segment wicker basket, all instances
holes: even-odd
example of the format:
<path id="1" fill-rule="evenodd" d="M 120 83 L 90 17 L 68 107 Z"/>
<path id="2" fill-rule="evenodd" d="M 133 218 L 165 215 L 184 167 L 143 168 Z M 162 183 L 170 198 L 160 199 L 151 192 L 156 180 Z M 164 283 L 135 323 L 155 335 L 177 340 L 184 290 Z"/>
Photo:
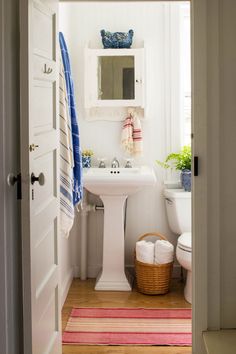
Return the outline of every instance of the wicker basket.
<path id="1" fill-rule="evenodd" d="M 139 262 L 136 258 L 136 252 L 135 254 L 135 267 L 137 284 L 138 290 L 142 293 L 152 295 L 162 294 L 166 294 L 169 290 L 173 266 L 173 262 L 165 264 L 157 265 L 159 264 L 151 264 Z M 142 240 L 147 237 L 152 236 L 156 236 L 163 240 L 166 240 L 166 237 L 158 233 L 152 232 L 154 233 L 147 233 L 141 236 L 138 241 Z"/>

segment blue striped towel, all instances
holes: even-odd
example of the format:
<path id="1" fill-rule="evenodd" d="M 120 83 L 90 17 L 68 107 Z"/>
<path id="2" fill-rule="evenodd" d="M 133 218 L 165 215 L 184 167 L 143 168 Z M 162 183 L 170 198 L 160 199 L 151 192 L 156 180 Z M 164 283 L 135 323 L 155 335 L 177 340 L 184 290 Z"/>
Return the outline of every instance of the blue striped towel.
<path id="1" fill-rule="evenodd" d="M 71 121 L 69 113 L 65 78 L 63 65 L 61 56 L 60 58 L 59 89 L 59 95 L 60 137 L 60 221 L 61 231 L 63 235 L 67 238 L 69 237 L 69 233 L 73 225 L 74 219 L 73 189 L 73 168 L 74 166 L 73 149 L 71 127 Z"/>
<path id="2" fill-rule="evenodd" d="M 67 92 L 68 98 L 69 111 L 71 119 L 72 139 L 73 145 L 74 165 L 73 172 L 74 176 L 73 185 L 73 201 L 74 205 L 78 204 L 82 199 L 83 195 L 82 174 L 82 156 L 80 146 L 80 142 L 79 129 L 78 125 L 75 105 L 74 88 L 71 72 L 70 61 L 66 43 L 63 35 L 60 31 L 59 38 L 62 57 L 64 68 L 66 83 Z"/>

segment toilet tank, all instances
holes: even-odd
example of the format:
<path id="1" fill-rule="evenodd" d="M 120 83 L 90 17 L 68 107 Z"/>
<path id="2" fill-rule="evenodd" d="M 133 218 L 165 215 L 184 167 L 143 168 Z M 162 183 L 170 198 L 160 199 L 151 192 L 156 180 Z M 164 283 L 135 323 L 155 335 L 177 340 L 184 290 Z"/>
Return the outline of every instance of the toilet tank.
<path id="1" fill-rule="evenodd" d="M 191 232 L 191 192 L 186 192 L 181 189 L 165 189 L 164 192 L 165 203 L 167 212 L 167 216 L 170 228 L 175 234 L 179 235 L 185 232 Z"/>

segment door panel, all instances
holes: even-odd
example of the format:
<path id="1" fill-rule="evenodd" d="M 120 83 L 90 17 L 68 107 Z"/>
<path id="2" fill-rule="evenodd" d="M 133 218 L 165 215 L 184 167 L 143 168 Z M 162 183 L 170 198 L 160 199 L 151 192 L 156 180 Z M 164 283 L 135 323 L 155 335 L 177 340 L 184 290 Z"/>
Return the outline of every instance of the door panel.
<path id="1" fill-rule="evenodd" d="M 23 246 L 24 310 L 25 354 L 46 354 L 50 353 L 57 354 L 61 353 L 60 299 L 59 254 L 59 239 L 58 235 L 59 229 L 59 161 L 58 82 L 58 64 L 57 60 L 58 40 L 57 22 L 58 0 L 22 0 L 21 13 L 21 100 L 21 165 L 23 185 L 22 196 L 22 226 Z M 43 174 L 44 178 L 31 184 L 31 173 L 37 177 Z M 25 17 L 28 13 L 27 21 Z"/>
<path id="2" fill-rule="evenodd" d="M 56 45 L 54 39 L 56 32 L 56 20 L 54 11 L 50 11 L 50 8 L 46 8 L 42 2 L 34 0 L 33 5 L 33 19 L 34 23 L 33 42 L 33 50 L 35 54 L 39 55 L 48 59 L 55 60 L 56 56 Z M 43 1 L 48 5 L 50 4 L 50 1 Z"/>
<path id="3" fill-rule="evenodd" d="M 55 82 L 40 81 L 36 80 L 33 90 L 33 94 L 34 100 L 33 105 L 34 113 L 33 111 L 34 123 L 33 121 L 34 134 L 38 135 L 46 132 L 51 131 L 57 127 L 55 127 L 56 119 L 56 108 L 54 103 L 56 95 L 56 87 Z M 40 100 L 36 99 L 40 96 Z"/>
<path id="4" fill-rule="evenodd" d="M 53 338 L 56 342 L 58 340 L 57 335 L 58 330 L 57 323 L 55 319 L 57 315 L 57 309 L 58 305 L 57 301 L 58 295 L 58 289 L 54 286 L 48 291 L 40 294 L 43 299 L 48 301 L 46 308 L 42 302 L 42 301 L 37 302 L 38 321 L 35 328 L 37 333 L 37 337 L 35 337 L 35 349 L 34 349 L 36 353 L 49 353 L 51 349 L 50 347 L 53 343 L 51 341 Z M 54 352 L 55 354 L 59 353 L 58 349 Z M 47 295 L 50 297 L 46 299 Z"/>
<path id="5" fill-rule="evenodd" d="M 51 212 L 49 215 L 47 208 L 43 208 L 42 211 L 34 216 L 34 223 L 32 227 L 32 232 L 34 235 L 34 239 L 35 247 L 37 247 L 43 239 L 48 231 L 49 230 L 53 228 L 53 229 L 55 233 L 57 232 L 57 228 L 55 224 L 57 223 L 57 204 L 58 204 L 56 199 L 53 199 L 49 205 L 48 204 L 48 209 L 52 209 L 54 210 L 53 225 L 52 227 L 52 216 Z"/>
<path id="6" fill-rule="evenodd" d="M 56 251 L 54 247 L 55 243 L 55 233 L 54 224 L 52 223 L 49 228 L 49 229 L 43 232 L 40 232 L 40 237 L 37 237 L 37 241 L 35 245 L 36 255 L 35 260 L 38 265 L 40 264 L 40 266 L 37 266 L 35 271 L 36 293 L 40 290 L 39 289 L 42 285 L 46 275 L 50 273 L 57 263 L 57 256 L 54 251 Z M 45 259 L 43 263 L 40 262 L 42 258 Z"/>

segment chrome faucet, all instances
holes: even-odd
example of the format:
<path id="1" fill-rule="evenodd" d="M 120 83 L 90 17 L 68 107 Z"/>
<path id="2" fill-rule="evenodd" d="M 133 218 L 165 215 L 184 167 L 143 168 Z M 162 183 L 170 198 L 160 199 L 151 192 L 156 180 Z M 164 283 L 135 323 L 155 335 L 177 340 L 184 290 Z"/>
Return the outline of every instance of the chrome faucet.
<path id="1" fill-rule="evenodd" d="M 116 157 L 114 157 L 111 163 L 111 168 L 118 168 L 120 166 L 119 162 Z"/>

